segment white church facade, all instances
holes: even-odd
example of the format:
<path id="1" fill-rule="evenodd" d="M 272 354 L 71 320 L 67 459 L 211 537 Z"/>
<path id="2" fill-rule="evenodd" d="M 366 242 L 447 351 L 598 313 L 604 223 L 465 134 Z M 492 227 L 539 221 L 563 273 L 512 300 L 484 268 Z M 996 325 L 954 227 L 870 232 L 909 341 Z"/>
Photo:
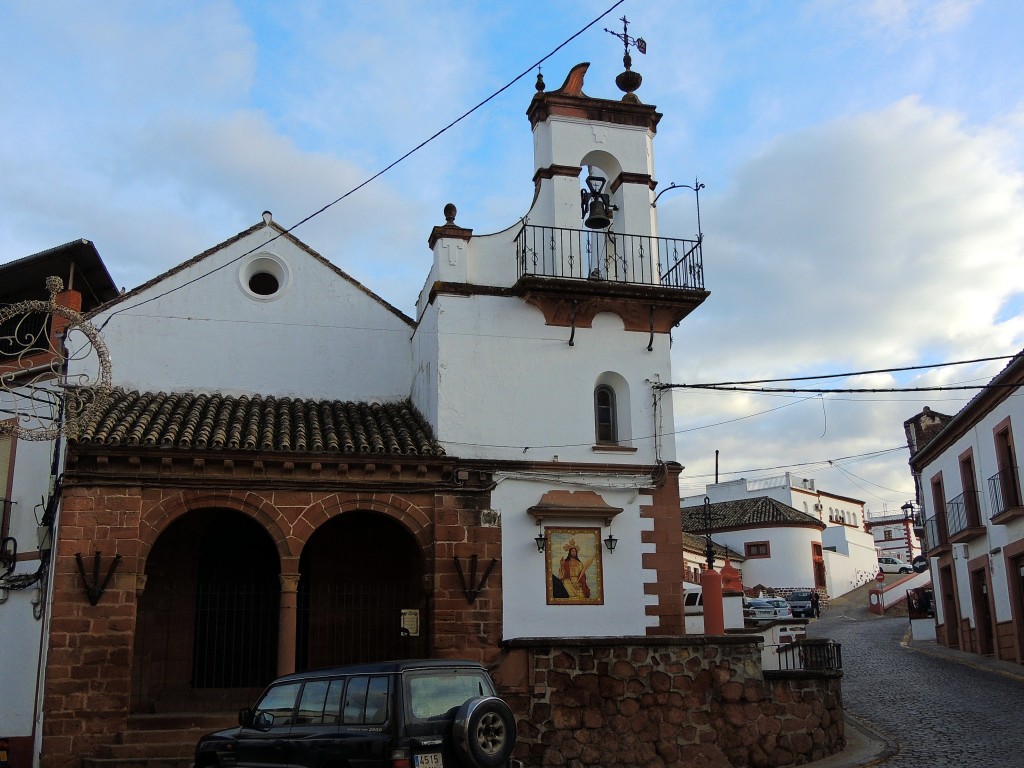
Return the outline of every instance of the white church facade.
<path id="1" fill-rule="evenodd" d="M 520 719 L 518 757 L 544 765 L 568 757 L 586 765 L 647 765 L 656 751 L 664 764 L 781 764 L 780 754 L 815 760 L 843 748 L 841 671 L 831 666 L 770 679 L 759 669 L 759 636 L 686 637 L 683 600 L 685 565 L 671 399 L 657 385 L 671 381 L 670 332 L 706 299 L 701 239 L 666 238 L 658 229 L 653 144 L 661 114 L 638 99 L 627 46 L 619 100 L 592 98 L 582 91 L 587 64 L 575 66 L 559 89 L 548 91 L 540 76 L 527 112 L 534 138 L 534 204 L 509 229 L 476 236 L 450 203 L 428 240 L 434 259 L 411 318 L 263 215 L 252 227 L 94 309 L 82 323 L 102 334 L 103 347 L 70 364 L 69 375 L 109 369 L 111 385 L 77 387 L 71 401 L 83 404 L 67 437 L 47 604 L 38 763 L 45 768 L 109 766 L 154 754 L 172 730 L 187 745 L 190 727 L 226 727 L 274 676 L 298 670 L 399 658 L 454 657 L 481 660 Z M 821 703 L 813 725 L 804 710 L 811 698 Z M 760 730 L 767 717 L 774 742 L 769 751 Z"/>

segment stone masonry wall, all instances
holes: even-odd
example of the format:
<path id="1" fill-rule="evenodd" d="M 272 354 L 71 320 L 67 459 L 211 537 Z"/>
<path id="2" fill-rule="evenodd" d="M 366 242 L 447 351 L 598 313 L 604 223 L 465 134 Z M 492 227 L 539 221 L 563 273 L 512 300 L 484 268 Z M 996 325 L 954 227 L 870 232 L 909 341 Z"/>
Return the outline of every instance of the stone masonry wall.
<path id="1" fill-rule="evenodd" d="M 693 636 L 669 638 L 594 638 L 550 644 L 529 640 L 508 642 L 508 659 L 494 674 L 517 714 L 518 729 L 517 757 L 532 766 L 605 767 L 770 768 L 803 764 L 836 753 L 846 746 L 839 671 L 761 673 L 758 638 Z"/>

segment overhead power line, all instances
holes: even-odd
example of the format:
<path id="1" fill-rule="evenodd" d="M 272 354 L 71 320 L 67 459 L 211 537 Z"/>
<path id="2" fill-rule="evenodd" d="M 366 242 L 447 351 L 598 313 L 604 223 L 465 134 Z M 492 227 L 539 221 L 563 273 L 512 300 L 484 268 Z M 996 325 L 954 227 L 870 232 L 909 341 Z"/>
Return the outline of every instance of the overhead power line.
<path id="1" fill-rule="evenodd" d="M 432 135 L 351 189 L 268 240 L 225 263 L 180 285 L 132 305 L 115 310 L 108 316 L 100 330 L 116 315 L 158 299 L 177 291 L 225 268 L 258 251 L 283 236 L 288 234 L 323 213 L 382 176 L 484 106 L 534 70 L 622 4 L 626 0 L 618 0 L 606 10 L 507 83 Z"/>
<path id="2" fill-rule="evenodd" d="M 653 385 L 653 389 L 697 389 L 775 393 L 805 393 L 814 394 L 837 393 L 872 393 L 965 390 L 1018 385 L 995 385 L 991 384 L 971 385 L 957 385 L 922 387 L 854 388 L 829 389 L 821 388 L 788 388 L 754 387 L 749 385 L 842 378 L 873 374 L 923 370 L 1012 359 L 1019 355 L 1005 355 L 985 358 L 910 366 L 839 373 L 780 378 L 693 384 L 662 383 Z"/>
<path id="3" fill-rule="evenodd" d="M 990 384 L 917 387 L 863 388 L 795 388 L 735 387 L 716 385 L 670 385 L 674 387 L 719 391 L 766 393 L 807 394 L 853 393 L 859 394 L 878 393 L 917 392 L 999 389 L 1020 388 L 1020 383 Z"/>

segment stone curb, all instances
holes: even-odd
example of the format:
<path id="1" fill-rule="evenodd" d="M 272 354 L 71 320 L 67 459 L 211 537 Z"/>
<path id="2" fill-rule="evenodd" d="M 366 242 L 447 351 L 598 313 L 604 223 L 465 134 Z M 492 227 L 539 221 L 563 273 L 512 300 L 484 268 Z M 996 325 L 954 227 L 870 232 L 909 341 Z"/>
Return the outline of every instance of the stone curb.
<path id="1" fill-rule="evenodd" d="M 862 719 L 847 712 L 845 716 L 845 730 L 847 745 L 843 751 L 824 759 L 807 764 L 813 768 L 867 768 L 881 764 L 898 753 L 898 744 Z"/>

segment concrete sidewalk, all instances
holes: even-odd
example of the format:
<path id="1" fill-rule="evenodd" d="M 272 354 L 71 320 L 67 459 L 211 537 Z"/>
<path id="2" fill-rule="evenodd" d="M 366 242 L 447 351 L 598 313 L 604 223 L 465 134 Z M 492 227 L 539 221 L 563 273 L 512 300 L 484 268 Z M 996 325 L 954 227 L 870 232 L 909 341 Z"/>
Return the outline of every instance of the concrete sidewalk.
<path id="1" fill-rule="evenodd" d="M 1024 665 L 953 649 L 940 645 L 935 640 L 924 640 L 916 641 L 911 638 L 909 631 L 901 643 L 907 649 L 971 667 L 976 669 L 988 671 L 1024 682 Z"/>

